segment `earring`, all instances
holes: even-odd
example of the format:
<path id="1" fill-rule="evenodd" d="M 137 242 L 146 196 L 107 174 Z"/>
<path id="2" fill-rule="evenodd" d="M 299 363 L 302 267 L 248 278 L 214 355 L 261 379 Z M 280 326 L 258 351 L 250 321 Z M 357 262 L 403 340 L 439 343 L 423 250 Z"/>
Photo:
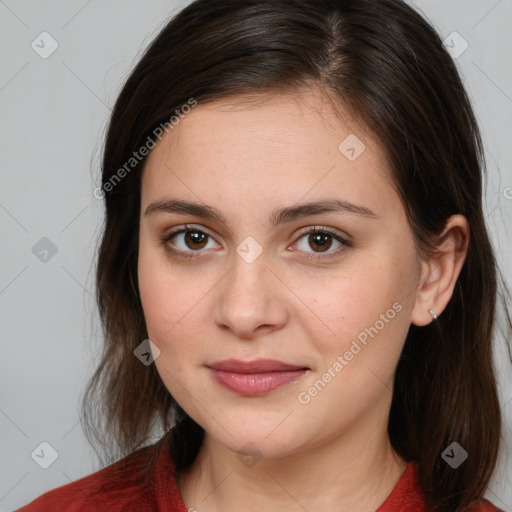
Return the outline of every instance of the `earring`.
<path id="1" fill-rule="evenodd" d="M 430 313 L 435 321 L 436 320 L 437 320 L 438 317 L 437 316 L 433 310 L 431 309 L 430 308 Z"/>

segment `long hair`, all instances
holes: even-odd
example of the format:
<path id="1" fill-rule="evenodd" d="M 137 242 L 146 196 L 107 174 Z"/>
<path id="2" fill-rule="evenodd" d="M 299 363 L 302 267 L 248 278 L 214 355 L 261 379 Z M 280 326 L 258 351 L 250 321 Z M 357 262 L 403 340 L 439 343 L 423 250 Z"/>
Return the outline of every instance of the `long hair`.
<path id="1" fill-rule="evenodd" d="M 432 510 L 459 510 L 484 494 L 496 464 L 501 438 L 501 420 L 492 349 L 497 314 L 498 284 L 499 271 L 485 224 L 482 203 L 482 179 L 486 171 L 481 138 L 475 116 L 457 70 L 434 28 L 402 0 L 195 0 L 170 20 L 155 38 L 132 71 L 118 97 L 109 122 L 102 160 L 102 184 L 106 213 L 97 261 L 96 292 L 105 345 L 98 367 L 88 385 L 82 405 L 86 436 L 100 444 L 110 461 L 146 445 L 154 432 L 173 432 L 172 455 L 177 471 L 190 465 L 198 452 L 205 432 L 180 408 L 161 381 L 154 364 L 145 366 L 134 356 L 134 349 L 148 337 L 137 282 L 138 241 L 142 168 L 147 158 L 138 152 L 192 100 L 200 104 L 253 93 L 293 92 L 316 85 L 355 114 L 383 145 L 394 183 L 405 208 L 419 254 L 425 256 L 433 249 L 435 240 L 452 214 L 463 214 L 471 227 L 468 254 L 449 303 L 437 321 L 421 328 L 411 325 L 396 371 L 388 431 L 393 448 L 407 461 L 417 462 L 422 487 Z M 469 453 L 468 459 L 454 471 L 440 456 L 455 441 Z M 511 317 L 505 306 L 507 333 L 512 330 Z"/>

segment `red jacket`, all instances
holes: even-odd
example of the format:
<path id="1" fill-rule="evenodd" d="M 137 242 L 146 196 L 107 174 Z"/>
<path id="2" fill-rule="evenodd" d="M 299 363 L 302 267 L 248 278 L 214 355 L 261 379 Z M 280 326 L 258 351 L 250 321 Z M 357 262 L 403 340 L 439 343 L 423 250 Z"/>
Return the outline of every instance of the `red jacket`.
<path id="1" fill-rule="evenodd" d="M 47 492 L 15 512 L 143 512 L 188 512 L 182 500 L 174 478 L 175 472 L 165 444 L 160 442 L 151 446 L 143 448 L 115 463 L 76 481 Z M 376 512 L 428 512 L 419 485 L 417 466 L 413 463 L 409 463 L 404 473 L 389 496 Z M 501 510 L 484 500 L 471 508 L 471 512 L 496 512 Z"/>

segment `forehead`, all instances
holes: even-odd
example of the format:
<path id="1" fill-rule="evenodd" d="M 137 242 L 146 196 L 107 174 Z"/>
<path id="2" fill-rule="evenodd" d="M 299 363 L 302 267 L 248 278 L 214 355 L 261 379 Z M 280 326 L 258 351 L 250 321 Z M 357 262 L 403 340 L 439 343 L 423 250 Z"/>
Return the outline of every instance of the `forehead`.
<path id="1" fill-rule="evenodd" d="M 169 131 L 149 154 L 143 173 L 142 188 L 142 204 L 179 193 L 195 200 L 239 200 L 246 205 L 250 202 L 297 201 L 306 194 L 308 200 L 338 191 L 345 198 L 350 195 L 350 200 L 375 204 L 383 201 L 383 190 L 388 195 L 393 193 L 383 150 L 368 130 L 345 110 L 331 102 L 326 96 L 314 89 L 296 94 L 253 95 L 229 98 L 195 106 Z"/>

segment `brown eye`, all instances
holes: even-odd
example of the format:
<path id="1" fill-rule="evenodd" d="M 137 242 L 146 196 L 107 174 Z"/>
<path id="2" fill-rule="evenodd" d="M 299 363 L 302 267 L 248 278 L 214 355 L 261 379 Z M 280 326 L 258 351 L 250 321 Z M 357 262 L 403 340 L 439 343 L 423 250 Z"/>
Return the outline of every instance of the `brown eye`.
<path id="1" fill-rule="evenodd" d="M 188 248 L 195 250 L 204 248 L 207 242 L 208 235 L 200 231 L 194 230 L 189 230 L 185 232 L 184 242 Z"/>
<path id="2" fill-rule="evenodd" d="M 206 249 L 215 248 L 217 245 L 212 236 L 202 230 L 186 226 L 181 229 L 165 235 L 160 239 L 166 250 L 173 255 L 188 258 L 204 255 L 201 253 L 207 253 Z M 209 242 L 212 245 L 208 246 Z"/>
<path id="3" fill-rule="evenodd" d="M 318 259 L 325 259 L 331 256 L 337 256 L 345 250 L 352 247 L 352 243 L 341 237 L 341 235 L 328 228 L 320 228 L 314 227 L 303 232 L 296 243 L 297 247 L 300 251 L 306 253 L 307 258 Z"/>
<path id="4" fill-rule="evenodd" d="M 318 248 L 320 252 L 324 252 L 328 250 L 332 245 L 332 236 L 326 233 L 320 233 L 311 233 L 308 238 L 308 242 L 312 248 L 316 250 Z"/>

